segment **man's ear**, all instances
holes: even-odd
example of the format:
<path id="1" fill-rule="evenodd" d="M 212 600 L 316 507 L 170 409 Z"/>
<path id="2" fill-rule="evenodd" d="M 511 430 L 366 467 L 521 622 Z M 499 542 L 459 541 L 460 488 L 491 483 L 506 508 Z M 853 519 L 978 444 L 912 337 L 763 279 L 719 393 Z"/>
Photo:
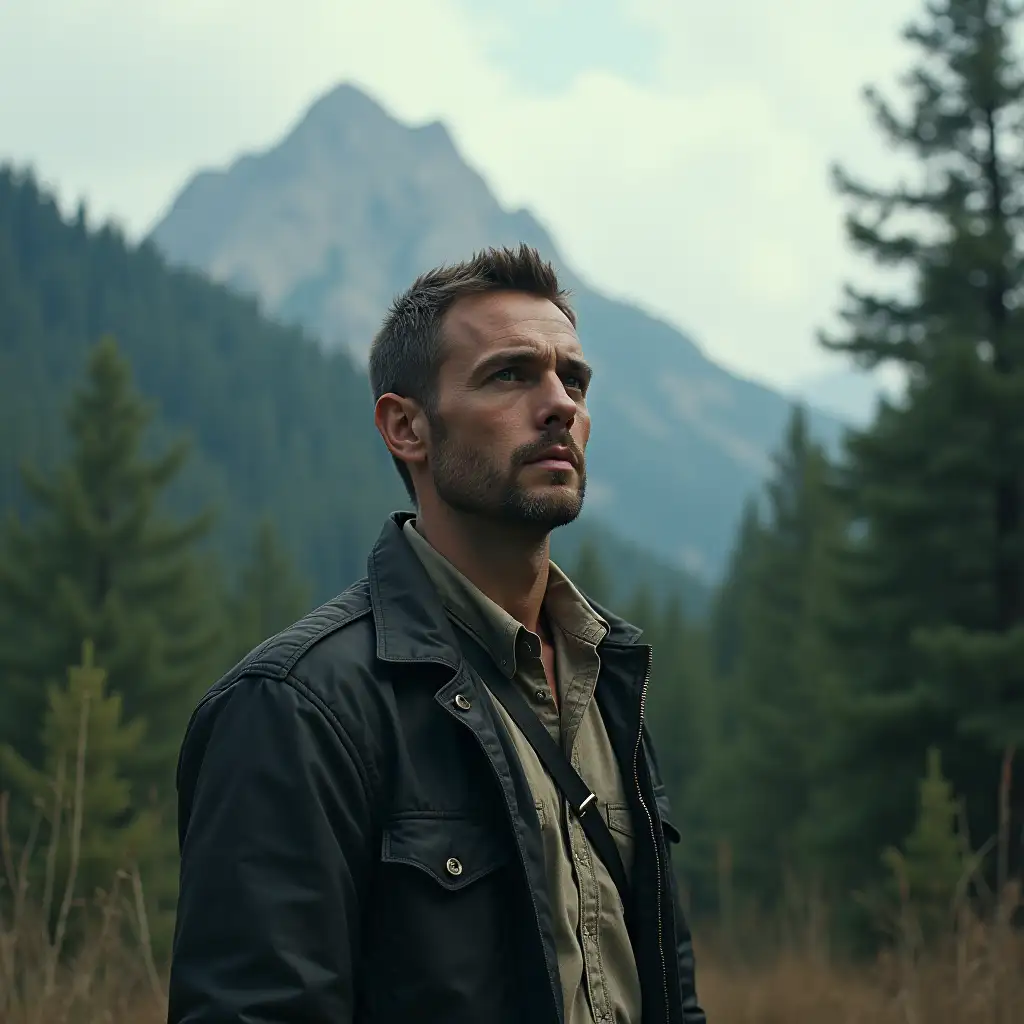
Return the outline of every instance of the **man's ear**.
<path id="1" fill-rule="evenodd" d="M 419 403 L 413 399 L 386 392 L 377 401 L 375 407 L 374 422 L 386 445 L 393 456 L 411 468 L 426 461 L 429 441 L 427 420 Z"/>

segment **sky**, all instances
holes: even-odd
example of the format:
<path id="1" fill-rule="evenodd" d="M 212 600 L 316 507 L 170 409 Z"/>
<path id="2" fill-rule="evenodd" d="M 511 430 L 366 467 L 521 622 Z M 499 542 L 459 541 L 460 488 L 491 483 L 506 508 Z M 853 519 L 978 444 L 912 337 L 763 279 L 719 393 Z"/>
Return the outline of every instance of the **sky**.
<path id="1" fill-rule="evenodd" d="M 316 98 L 343 80 L 363 88 L 396 117 L 412 125 L 442 119 L 466 159 L 483 174 L 503 205 L 528 207 L 552 233 L 569 262 L 591 284 L 684 328 L 715 359 L 736 372 L 783 387 L 843 365 L 816 345 L 816 330 L 834 325 L 844 280 L 879 281 L 847 248 L 842 229 L 844 205 L 831 189 L 829 170 L 834 160 L 879 184 L 892 182 L 896 164 L 872 125 L 860 93 L 869 82 L 899 98 L 897 82 L 911 58 L 899 31 L 923 0 L 791 0 L 771 5 L 759 0 L 429 0 L 15 0 L 0 0 L 0 161 L 32 167 L 68 206 L 84 198 L 94 219 L 115 219 L 133 239 L 145 235 L 192 173 L 268 147 L 284 136 Z"/>

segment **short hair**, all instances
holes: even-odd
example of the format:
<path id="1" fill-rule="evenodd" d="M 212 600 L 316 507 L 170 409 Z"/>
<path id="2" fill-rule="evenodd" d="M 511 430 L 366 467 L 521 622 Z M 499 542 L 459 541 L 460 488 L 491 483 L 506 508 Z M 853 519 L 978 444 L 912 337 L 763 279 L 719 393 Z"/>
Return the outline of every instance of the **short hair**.
<path id="1" fill-rule="evenodd" d="M 375 403 L 383 394 L 393 393 L 416 400 L 431 415 L 435 409 L 438 376 L 443 357 L 442 321 L 446 313 L 457 300 L 469 295 L 500 291 L 524 292 L 547 299 L 557 306 L 576 328 L 576 316 L 568 301 L 569 292 L 560 285 L 557 274 L 551 263 L 543 259 L 535 248 L 522 244 L 516 248 L 493 247 L 474 253 L 470 259 L 451 265 L 444 265 L 421 274 L 405 292 L 395 298 L 371 346 L 369 356 L 369 375 Z M 411 500 L 417 501 L 409 469 L 402 461 L 392 456 Z"/>

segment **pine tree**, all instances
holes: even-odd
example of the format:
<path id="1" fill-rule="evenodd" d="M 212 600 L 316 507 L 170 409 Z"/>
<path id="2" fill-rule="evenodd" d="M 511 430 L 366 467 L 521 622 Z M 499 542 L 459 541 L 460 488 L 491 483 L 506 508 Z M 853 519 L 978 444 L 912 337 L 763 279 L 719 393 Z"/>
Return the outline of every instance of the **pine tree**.
<path id="1" fill-rule="evenodd" d="M 691 792 L 691 813 L 701 824 L 701 850 L 697 865 L 691 867 L 707 909 L 725 916 L 727 899 L 723 892 L 722 851 L 728 846 L 735 813 L 735 769 L 732 762 L 746 715 L 738 678 L 746 639 L 747 609 L 753 599 L 754 574 L 764 533 L 758 499 L 752 498 L 746 502 L 727 570 L 714 597 L 703 640 L 706 660 L 705 679 L 707 719 L 698 774 Z"/>
<path id="2" fill-rule="evenodd" d="M 743 644 L 743 608 L 749 597 L 750 579 L 762 530 L 757 500 L 749 499 L 745 505 L 728 567 L 716 594 L 709 620 L 709 643 L 713 671 L 722 680 L 732 678 Z"/>
<path id="3" fill-rule="evenodd" d="M 657 649 L 661 636 L 661 623 L 659 619 L 658 609 L 650 587 L 645 583 L 641 583 L 636 589 L 626 608 L 625 615 L 626 619 L 644 631 L 644 642 L 649 643 Z"/>
<path id="4" fill-rule="evenodd" d="M 888 889 L 889 902 L 898 906 L 904 929 L 912 929 L 914 934 L 904 937 L 928 945 L 950 933 L 958 897 L 969 875 L 971 856 L 959 831 L 960 808 L 951 785 L 942 772 L 940 751 L 932 747 L 928 752 L 926 773 L 918 787 L 918 813 L 914 827 L 900 850 L 892 846 L 884 852 L 883 861 L 890 873 Z"/>
<path id="5" fill-rule="evenodd" d="M 719 821 L 733 851 L 737 885 L 761 902 L 771 904 L 780 899 L 787 874 L 809 878 L 814 861 L 805 841 L 816 788 L 828 723 L 825 707 L 829 672 L 822 617 L 828 601 L 829 564 L 839 522 L 830 488 L 830 467 L 822 449 L 809 438 L 803 411 L 795 410 L 785 444 L 767 487 L 766 519 L 746 570 L 745 593 L 738 615 L 738 629 L 742 639 L 729 692 L 732 741 L 723 747 L 718 773 L 722 799 Z"/>
<path id="6" fill-rule="evenodd" d="M 236 591 L 229 604 L 228 625 L 231 645 L 231 660 L 237 660 L 264 641 L 299 618 L 309 608 L 309 587 L 297 573 L 292 560 L 284 549 L 272 524 L 265 520 L 258 525 L 248 560 L 241 571 Z"/>
<path id="7" fill-rule="evenodd" d="M 831 799 L 831 844 L 838 873 L 851 884 L 869 874 L 880 850 L 905 836 L 914 818 L 917 771 L 929 747 L 938 747 L 956 790 L 965 796 L 973 836 L 992 834 L 1000 748 L 1024 738 L 1024 415 L 1024 238 L 1024 168 L 1017 152 L 1024 111 L 1024 76 L 1012 53 L 1022 11 L 1008 0 L 934 0 L 905 35 L 921 54 L 907 81 L 910 109 L 903 118 L 873 90 L 867 94 L 883 134 L 919 162 L 919 180 L 888 189 L 871 188 L 837 171 L 837 187 L 855 205 L 847 226 L 852 244 L 878 264 L 907 272 L 908 290 L 894 295 L 847 289 L 844 335 L 822 340 L 867 368 L 890 362 L 905 371 L 908 389 L 902 402 L 883 404 L 873 427 L 850 442 L 846 489 L 852 521 L 850 556 L 841 573 L 844 620 L 835 634 L 850 683 L 845 712 L 843 784 Z"/>
<path id="8" fill-rule="evenodd" d="M 220 643 L 218 620 L 206 596 L 215 589 L 202 576 L 194 547 L 210 525 L 207 515 L 177 524 L 160 514 L 159 497 L 181 468 L 187 449 L 179 444 L 152 461 L 143 457 L 141 443 L 150 412 L 132 390 L 129 369 L 108 337 L 91 352 L 85 380 L 71 402 L 68 414 L 72 450 L 66 463 L 48 479 L 29 469 L 24 478 L 39 511 L 27 524 L 11 519 L 0 555 L 0 677 L 6 680 L 0 695 L 0 740 L 12 744 L 29 764 L 40 767 L 45 753 L 39 739 L 46 710 L 47 686 L 60 679 L 87 639 L 95 641 L 96 659 L 107 670 L 111 692 L 118 695 L 126 722 L 145 722 L 146 741 L 126 753 L 123 769 L 135 801 L 173 798 L 174 768 L 181 733 L 195 699 L 217 671 L 212 663 Z"/>
<path id="9" fill-rule="evenodd" d="M 660 610 L 655 608 L 653 626 L 644 638 L 654 645 L 649 701 L 648 722 L 659 760 L 659 765 L 673 809 L 674 823 L 682 835 L 675 861 L 692 909 L 698 911 L 713 906 L 713 831 L 710 826 L 712 806 L 720 795 L 707 788 L 705 767 L 716 752 L 715 715 L 715 696 L 708 655 L 706 631 L 699 622 L 686 619 L 682 594 L 671 595 Z"/>
<path id="10" fill-rule="evenodd" d="M 587 536 L 581 543 L 571 578 L 580 591 L 601 604 L 607 604 L 611 595 L 611 586 L 600 557 L 600 553 L 597 543 Z"/>
<path id="11" fill-rule="evenodd" d="M 29 763 L 10 745 L 0 746 L 0 763 L 13 786 L 15 803 L 23 818 L 25 810 L 36 805 L 43 813 L 47 830 L 42 834 L 50 855 L 35 864 L 37 896 L 44 911 L 57 920 L 61 903 L 81 897 L 90 898 L 96 888 L 111 889 L 117 871 L 138 869 L 143 874 L 164 852 L 158 818 L 148 810 L 133 810 L 129 783 L 123 769 L 138 752 L 146 737 L 143 721 L 124 722 L 120 696 L 107 692 L 105 670 L 94 663 L 93 644 L 84 642 L 81 663 L 68 669 L 65 684 L 46 687 L 47 706 L 41 730 L 42 761 L 39 768 Z"/>

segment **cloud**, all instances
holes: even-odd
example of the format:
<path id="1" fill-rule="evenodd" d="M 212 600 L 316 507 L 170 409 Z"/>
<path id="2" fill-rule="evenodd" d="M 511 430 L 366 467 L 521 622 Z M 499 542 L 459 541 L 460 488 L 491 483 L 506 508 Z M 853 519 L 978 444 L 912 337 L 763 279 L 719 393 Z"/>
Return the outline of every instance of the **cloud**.
<path id="1" fill-rule="evenodd" d="M 815 328 L 830 320 L 853 264 L 841 237 L 841 207 L 829 189 L 828 164 L 839 156 L 863 171 L 885 173 L 888 158 L 868 125 L 858 91 L 867 80 L 889 84 L 906 59 L 896 30 L 918 3 L 907 0 L 862 0 L 856 5 L 803 0 L 774 4 L 737 0 L 695 5 L 669 0 L 587 0 L 560 0 L 541 17 L 536 0 L 522 5 L 487 3 L 467 12 L 471 0 L 309 0 L 289 5 L 258 0 L 43 0 L 0 7 L 0 158 L 30 161 L 71 200 L 85 194 L 97 215 L 114 215 L 136 235 L 148 228 L 190 173 L 273 143 L 317 96 L 344 79 L 366 88 L 396 116 L 417 123 L 440 117 L 506 205 L 530 207 L 547 224 L 582 275 L 613 295 L 630 298 L 690 330 L 711 354 L 744 372 L 788 382 L 824 363 L 812 340 Z"/>
<path id="2" fill-rule="evenodd" d="M 460 8 L 474 24 L 484 29 L 486 36 L 485 54 L 514 76 L 517 87 L 527 93 L 551 93 L 568 87 L 581 72 L 601 70 L 628 81 L 651 84 L 655 79 L 660 42 L 654 25 L 638 15 L 633 6 L 617 0 L 519 0 L 514 6 L 506 0 L 458 0 Z"/>

